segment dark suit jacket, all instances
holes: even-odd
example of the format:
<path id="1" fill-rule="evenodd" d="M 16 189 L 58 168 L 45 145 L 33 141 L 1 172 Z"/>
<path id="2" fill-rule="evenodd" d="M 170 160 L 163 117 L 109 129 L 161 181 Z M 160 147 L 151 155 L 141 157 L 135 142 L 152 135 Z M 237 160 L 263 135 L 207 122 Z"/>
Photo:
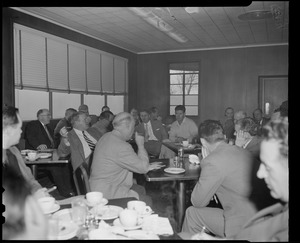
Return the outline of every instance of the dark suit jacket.
<path id="1" fill-rule="evenodd" d="M 168 138 L 168 135 L 165 129 L 160 121 L 156 120 L 152 121 L 151 119 L 151 124 L 154 136 L 161 142 L 163 140 Z M 138 133 L 142 134 L 146 134 L 145 133 L 144 123 L 140 123 L 135 129 Z"/>
<path id="2" fill-rule="evenodd" d="M 71 163 L 74 171 L 84 162 L 88 163 L 89 165 L 89 156 L 86 160 L 84 153 L 83 146 L 79 138 L 74 130 L 72 129 L 68 134 L 68 139 L 70 143 L 70 146 L 65 145 L 65 144 L 62 140 L 58 148 L 58 152 L 59 156 L 66 156 L 71 153 Z M 92 137 L 98 141 L 103 134 L 98 131 L 95 127 L 91 127 L 87 129 L 87 131 Z"/>
<path id="3" fill-rule="evenodd" d="M 245 148 L 246 149 L 250 152 L 255 156 L 255 158 L 259 159 L 260 151 L 260 143 L 261 145 L 262 138 L 258 136 L 254 136 L 250 142 Z"/>
<path id="4" fill-rule="evenodd" d="M 47 145 L 47 148 L 52 148 L 51 146 L 51 142 L 43 126 L 39 120 L 35 120 L 30 122 L 26 125 L 24 137 L 25 141 L 25 148 L 27 149 L 31 149 L 36 150 L 39 145 L 43 144 Z M 48 123 L 46 126 L 53 140 L 54 140 L 54 129 Z M 57 144 L 54 144 L 54 147 L 57 147 Z"/>

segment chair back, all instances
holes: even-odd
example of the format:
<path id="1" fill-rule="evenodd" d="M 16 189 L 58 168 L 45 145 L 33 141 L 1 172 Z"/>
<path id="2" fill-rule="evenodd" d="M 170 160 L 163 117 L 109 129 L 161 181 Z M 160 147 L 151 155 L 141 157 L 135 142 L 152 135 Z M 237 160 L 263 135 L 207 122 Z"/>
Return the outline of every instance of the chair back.
<path id="1" fill-rule="evenodd" d="M 73 177 L 76 189 L 78 195 L 85 195 L 86 193 L 91 191 L 89 181 L 89 170 L 88 166 L 86 162 L 83 162 L 73 173 Z"/>

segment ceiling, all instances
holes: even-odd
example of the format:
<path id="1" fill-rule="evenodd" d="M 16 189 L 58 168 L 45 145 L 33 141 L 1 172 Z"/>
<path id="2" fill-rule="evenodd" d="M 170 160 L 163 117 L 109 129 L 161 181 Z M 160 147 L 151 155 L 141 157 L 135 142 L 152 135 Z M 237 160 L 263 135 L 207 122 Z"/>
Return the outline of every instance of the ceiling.
<path id="1" fill-rule="evenodd" d="M 13 9 L 18 10 L 63 26 L 122 48 L 137 54 L 147 53 L 211 49 L 268 45 L 283 45 L 288 44 L 289 1 L 262 1 L 260 2 L 252 2 L 248 7 L 199 7 L 198 12 L 192 13 L 188 13 L 184 7 L 143 7 L 142 9 L 146 11 L 151 10 L 153 14 L 166 23 L 179 33 L 187 38 L 187 41 L 183 43 L 179 42 L 172 38 L 166 33 L 160 30 L 132 11 L 127 7 L 14 7 Z M 271 18 L 258 20 L 246 21 L 240 20 L 238 16 L 247 12 L 256 10 L 261 10 L 272 11 Z M 274 9 L 280 9 L 275 18 Z"/>

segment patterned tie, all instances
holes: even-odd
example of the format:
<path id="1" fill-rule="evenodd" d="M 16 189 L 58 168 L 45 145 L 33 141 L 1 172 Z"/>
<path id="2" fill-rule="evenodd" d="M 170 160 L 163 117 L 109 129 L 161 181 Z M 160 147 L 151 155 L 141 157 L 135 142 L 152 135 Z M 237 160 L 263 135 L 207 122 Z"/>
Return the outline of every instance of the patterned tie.
<path id="1" fill-rule="evenodd" d="M 88 138 L 84 131 L 82 131 L 84 139 L 85 139 L 91 150 L 93 152 L 95 148 L 95 144 Z"/>
<path id="2" fill-rule="evenodd" d="M 146 122 L 145 127 L 145 142 L 148 142 L 149 136 L 148 125 Z"/>
<path id="3" fill-rule="evenodd" d="M 43 125 L 49 139 L 51 143 L 51 147 L 54 148 L 54 142 L 46 126 L 47 125 Z"/>

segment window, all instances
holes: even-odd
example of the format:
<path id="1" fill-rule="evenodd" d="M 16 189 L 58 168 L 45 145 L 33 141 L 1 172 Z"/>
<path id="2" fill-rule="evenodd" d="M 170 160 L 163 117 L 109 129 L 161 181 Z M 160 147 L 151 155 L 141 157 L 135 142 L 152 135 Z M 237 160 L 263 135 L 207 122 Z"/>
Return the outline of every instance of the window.
<path id="1" fill-rule="evenodd" d="M 49 109 L 49 93 L 45 91 L 22 90 L 16 89 L 15 89 L 15 106 L 19 109 L 20 117 L 24 120 L 33 120 L 37 119 L 37 111 L 42 108 Z M 63 117 L 64 115 L 64 111 L 62 116 Z"/>
<path id="2" fill-rule="evenodd" d="M 52 109 L 53 109 L 52 113 L 52 117 L 53 119 L 62 118 L 66 115 L 65 114 L 66 109 L 71 108 L 73 108 L 77 110 L 80 105 L 80 102 L 81 98 L 80 94 L 69 94 L 65 93 L 53 92 L 52 95 L 52 105 L 53 103 Z"/>
<path id="3" fill-rule="evenodd" d="M 175 108 L 178 105 L 184 105 L 186 108 L 186 115 L 197 116 L 198 114 L 198 105 L 199 83 L 199 63 L 174 63 L 170 65 L 169 69 L 170 83 L 170 114 L 174 114 Z"/>
<path id="4" fill-rule="evenodd" d="M 105 102 L 105 96 L 103 95 L 84 95 L 84 101 L 83 103 L 87 105 L 89 108 L 89 114 L 97 115 L 98 116 L 100 115 L 102 106 L 104 106 Z"/>
<path id="5" fill-rule="evenodd" d="M 122 95 L 118 95 L 112 96 L 114 95 L 108 95 L 107 98 L 107 104 L 110 108 L 110 112 L 111 110 L 115 115 L 119 113 L 124 111 L 124 96 Z"/>

